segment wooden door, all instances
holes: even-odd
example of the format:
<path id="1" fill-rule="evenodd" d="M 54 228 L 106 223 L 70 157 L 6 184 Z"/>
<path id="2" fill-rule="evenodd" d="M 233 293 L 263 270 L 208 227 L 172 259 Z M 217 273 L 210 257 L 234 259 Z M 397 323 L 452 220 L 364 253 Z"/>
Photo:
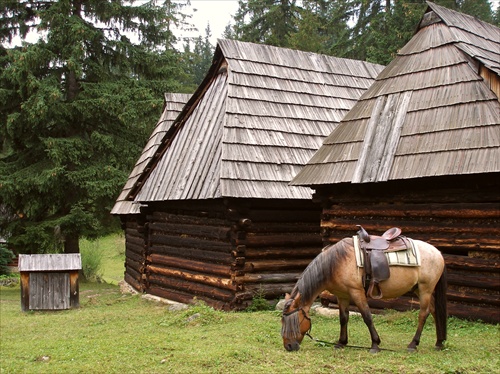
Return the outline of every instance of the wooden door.
<path id="1" fill-rule="evenodd" d="M 34 310 L 49 310 L 70 309 L 70 278 L 69 273 L 55 272 L 34 272 L 30 274 L 29 285 L 30 292 L 29 297 L 29 309 Z"/>

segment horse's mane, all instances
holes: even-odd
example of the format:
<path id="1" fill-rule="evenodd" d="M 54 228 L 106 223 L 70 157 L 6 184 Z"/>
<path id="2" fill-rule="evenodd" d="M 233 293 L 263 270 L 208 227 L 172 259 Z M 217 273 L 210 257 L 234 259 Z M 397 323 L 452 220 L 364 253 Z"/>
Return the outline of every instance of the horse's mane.
<path id="1" fill-rule="evenodd" d="M 334 272 L 337 266 L 342 266 L 342 261 L 346 258 L 349 249 L 353 247 L 352 238 L 345 238 L 323 250 L 305 269 L 292 291 L 291 296 L 293 298 L 300 292 L 302 300 L 306 302 L 310 301 L 318 291 L 318 287 L 320 287 L 332 278 Z"/>

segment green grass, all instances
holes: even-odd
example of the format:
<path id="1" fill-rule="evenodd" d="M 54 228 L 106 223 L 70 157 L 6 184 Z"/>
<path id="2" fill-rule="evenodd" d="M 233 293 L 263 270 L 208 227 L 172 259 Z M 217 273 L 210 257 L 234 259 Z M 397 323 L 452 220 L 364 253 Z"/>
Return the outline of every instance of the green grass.
<path id="1" fill-rule="evenodd" d="M 172 312 L 163 304 L 143 299 L 140 295 L 122 295 L 115 284 L 103 283 L 80 283 L 80 309 L 54 312 L 21 312 L 19 287 L 0 287 L 0 373 L 290 373 L 497 373 L 500 366 L 500 326 L 449 318 L 449 337 L 444 351 L 434 352 L 435 335 L 431 317 L 426 326 L 418 353 L 408 354 L 405 349 L 416 329 L 416 312 L 391 312 L 373 317 L 382 339 L 382 348 L 393 349 L 372 356 L 367 349 L 350 349 L 338 350 L 315 343 L 306 338 L 298 352 L 289 353 L 284 350 L 280 334 L 280 313 L 275 311 L 243 312 L 223 313 L 199 304 L 182 311 Z M 338 337 L 338 320 L 313 315 L 312 335 L 319 339 L 334 340 Z M 361 318 L 353 315 L 350 321 L 349 344 L 369 347 L 369 334 Z M 123 277 L 122 264 L 112 266 L 112 271 L 104 270 L 104 277 L 114 283 Z M 107 250 L 109 262 L 116 261 L 123 255 Z M 112 249 L 115 239 L 108 238 L 99 243 L 109 242 Z"/>
<path id="2" fill-rule="evenodd" d="M 99 253 L 102 261 L 101 268 L 100 267 L 101 278 L 107 283 L 114 284 L 118 284 L 119 281 L 123 280 L 124 273 L 125 253 L 125 240 L 123 235 L 118 234 L 114 235 L 111 235 L 95 240 L 90 241 L 85 239 L 80 241 L 81 252 L 88 250 Z"/>

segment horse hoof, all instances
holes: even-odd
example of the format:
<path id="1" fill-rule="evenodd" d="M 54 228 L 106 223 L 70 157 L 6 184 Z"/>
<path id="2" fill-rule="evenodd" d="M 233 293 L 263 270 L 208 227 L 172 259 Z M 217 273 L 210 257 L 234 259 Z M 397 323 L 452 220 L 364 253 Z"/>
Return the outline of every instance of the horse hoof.
<path id="1" fill-rule="evenodd" d="M 344 349 L 345 347 L 345 345 L 341 344 L 335 344 L 334 347 L 336 349 Z"/>
<path id="2" fill-rule="evenodd" d="M 444 346 L 442 345 L 438 345 L 440 346 L 435 346 L 435 350 L 438 351 L 442 351 L 444 348 Z"/>
<path id="3" fill-rule="evenodd" d="M 417 348 L 409 347 L 408 346 L 407 351 L 410 353 L 415 353 L 417 352 Z"/>
<path id="4" fill-rule="evenodd" d="M 377 346 L 377 348 L 372 348 L 368 351 L 372 354 L 376 354 L 380 352 L 380 350 Z"/>

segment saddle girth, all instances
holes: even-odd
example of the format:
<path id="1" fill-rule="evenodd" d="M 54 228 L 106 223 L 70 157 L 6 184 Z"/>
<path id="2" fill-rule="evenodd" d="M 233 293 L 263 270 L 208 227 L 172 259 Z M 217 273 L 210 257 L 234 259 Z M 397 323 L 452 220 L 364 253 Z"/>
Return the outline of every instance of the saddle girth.
<path id="1" fill-rule="evenodd" d="M 388 230 L 381 236 L 369 235 L 362 226 L 358 225 L 359 230 L 357 234 L 359 239 L 359 245 L 364 257 L 364 273 L 363 284 L 367 287 L 366 296 L 375 299 L 380 299 L 384 297 L 378 283 L 390 278 L 390 273 L 389 264 L 385 252 L 399 251 L 404 250 L 410 247 L 410 243 L 405 237 L 400 235 L 402 231 L 400 228 L 392 228 Z"/>

